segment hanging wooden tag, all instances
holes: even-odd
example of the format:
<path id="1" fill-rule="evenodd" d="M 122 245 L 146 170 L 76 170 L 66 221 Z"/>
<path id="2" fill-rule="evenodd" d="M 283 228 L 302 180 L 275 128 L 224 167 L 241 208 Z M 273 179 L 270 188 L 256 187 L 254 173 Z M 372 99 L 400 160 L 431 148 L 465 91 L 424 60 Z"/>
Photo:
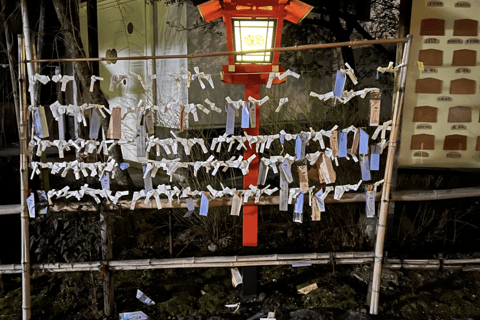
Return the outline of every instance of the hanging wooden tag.
<path id="1" fill-rule="evenodd" d="M 186 201 L 187 211 L 183 217 L 183 218 L 187 218 L 191 216 L 191 215 L 195 210 L 193 200 L 192 198 L 187 198 Z"/>
<path id="2" fill-rule="evenodd" d="M 320 221 L 321 219 L 321 212 L 319 204 L 317 199 L 315 198 L 313 199 L 312 200 L 312 204 L 311 209 L 312 207 L 312 215 L 311 217 L 312 221 Z"/>
<path id="3" fill-rule="evenodd" d="M 201 216 L 206 216 L 208 215 L 209 205 L 209 201 L 207 196 L 204 191 L 201 195 L 200 213 Z"/>
<path id="4" fill-rule="evenodd" d="M 45 110 L 43 106 L 39 106 L 38 109 L 40 115 L 40 119 L 42 132 L 43 138 L 47 138 L 49 137 L 49 133 L 48 126 L 46 118 Z"/>
<path id="5" fill-rule="evenodd" d="M 289 193 L 288 183 L 286 179 L 285 175 L 281 169 L 280 172 L 280 187 L 279 198 L 280 196 L 279 205 L 279 211 L 288 211 L 288 191 Z"/>
<path id="6" fill-rule="evenodd" d="M 366 196 L 366 212 L 367 218 L 373 218 L 375 215 L 375 192 L 372 184 L 367 187 Z"/>
<path id="7" fill-rule="evenodd" d="M 256 113 L 257 107 L 255 103 L 252 103 L 250 109 L 249 107 L 250 114 L 249 119 L 250 117 L 250 126 L 251 128 L 255 128 L 256 126 Z M 247 105 L 250 105 L 250 102 L 248 102 Z"/>
<path id="8" fill-rule="evenodd" d="M 145 125 L 149 136 L 154 134 L 154 125 L 153 112 L 152 110 L 148 110 L 145 115 Z"/>
<path id="9" fill-rule="evenodd" d="M 334 130 L 331 135 L 330 138 L 330 147 L 332 151 L 332 153 L 334 157 L 338 157 L 338 131 L 336 130 Z"/>
<path id="10" fill-rule="evenodd" d="M 300 135 L 297 135 L 295 142 L 295 154 L 297 159 L 302 159 L 301 150 L 301 148 L 302 144 Z"/>
<path id="11" fill-rule="evenodd" d="M 32 193 L 27 197 L 26 201 L 29 213 L 29 217 L 31 218 L 35 218 L 35 202 L 34 193 Z"/>
<path id="12" fill-rule="evenodd" d="M 35 108 L 34 114 L 35 134 L 40 138 L 45 138 L 49 137 L 48 124 L 47 126 L 45 111 L 43 106 L 38 106 L 36 110 Z"/>
<path id="13" fill-rule="evenodd" d="M 121 108 L 119 107 L 115 107 L 112 109 L 112 113 L 110 117 L 110 121 L 108 130 L 107 134 L 107 138 L 110 139 L 121 139 Z"/>
<path id="14" fill-rule="evenodd" d="M 325 200 L 321 197 L 323 194 L 323 188 L 320 188 L 315 194 L 314 196 L 315 198 L 318 202 L 320 209 L 321 212 L 325 212 Z"/>
<path id="15" fill-rule="evenodd" d="M 250 127 L 250 113 L 248 108 L 246 107 L 242 107 L 241 110 L 241 128 L 245 129 Z"/>
<path id="16" fill-rule="evenodd" d="M 235 109 L 229 104 L 227 104 L 227 108 L 226 127 L 226 134 L 229 135 L 234 133 L 235 119 Z"/>
<path id="17" fill-rule="evenodd" d="M 149 174 L 143 179 L 144 181 L 144 190 L 147 192 L 153 189 L 152 182 L 152 178 L 150 174 Z M 142 163 L 143 175 L 145 175 L 145 172 L 147 167 L 147 163 Z"/>
<path id="18" fill-rule="evenodd" d="M 370 126 L 378 126 L 379 124 L 380 115 L 381 99 L 380 100 L 381 95 L 380 91 L 376 92 L 377 91 L 373 91 L 369 94 L 371 94 L 370 103 Z"/>
<path id="19" fill-rule="evenodd" d="M 312 167 L 308 172 L 308 179 L 319 181 L 320 183 L 324 183 L 321 181 L 320 182 L 319 170 L 320 164 L 322 160 L 322 155 L 323 153 L 320 154 L 320 155 L 313 166 Z"/>
<path id="20" fill-rule="evenodd" d="M 65 140 L 65 114 L 61 114 L 58 118 L 58 124 L 59 136 L 59 140 Z"/>
<path id="21" fill-rule="evenodd" d="M 342 73 L 341 71 L 337 71 L 335 80 L 334 95 L 336 97 L 341 98 L 343 94 L 344 89 L 346 80 L 346 73 Z"/>
<path id="22" fill-rule="evenodd" d="M 137 157 L 146 157 L 146 129 L 144 125 L 137 125 L 137 136 L 136 140 L 137 152 Z"/>
<path id="23" fill-rule="evenodd" d="M 280 168 L 283 173 L 284 173 L 286 180 L 288 183 L 289 184 L 293 182 L 293 177 L 291 171 L 291 166 L 288 160 L 286 159 L 281 163 Z"/>
<path id="24" fill-rule="evenodd" d="M 360 134 L 359 130 L 356 130 L 354 136 L 352 145 L 351 150 L 351 154 L 356 155 L 358 151 L 359 142 L 360 138 Z"/>
<path id="25" fill-rule="evenodd" d="M 360 162 L 362 178 L 363 181 L 367 181 L 371 180 L 370 168 L 369 164 L 369 160 L 368 155 L 362 155 L 364 156 L 360 156 Z"/>
<path id="26" fill-rule="evenodd" d="M 110 190 L 110 182 L 109 173 L 105 173 L 100 179 L 102 189 L 105 190 Z"/>
<path id="27" fill-rule="evenodd" d="M 100 130 L 101 121 L 100 117 L 101 117 L 99 112 L 94 108 L 95 109 L 91 109 L 90 123 L 89 138 L 92 139 L 98 139 L 99 130 Z M 60 127 L 60 122 L 59 125 Z"/>
<path id="28" fill-rule="evenodd" d="M 238 192 L 234 192 L 232 200 L 232 203 L 230 215 L 239 216 L 242 205 L 242 199 L 239 195 Z"/>
<path id="29" fill-rule="evenodd" d="M 309 189 L 308 178 L 307 166 L 305 165 L 300 165 L 302 166 L 298 166 L 298 170 L 299 180 L 300 187 L 303 192 L 308 192 Z"/>
<path id="30" fill-rule="evenodd" d="M 184 130 L 185 113 L 185 108 L 182 104 L 180 107 L 180 132 L 183 132 Z"/>
<path id="31" fill-rule="evenodd" d="M 294 216 L 293 221 L 299 223 L 303 223 L 303 212 L 304 198 L 304 194 L 302 191 L 297 197 L 295 204 L 294 212 Z"/>
<path id="32" fill-rule="evenodd" d="M 372 171 L 376 171 L 380 170 L 380 147 L 377 145 L 373 145 L 371 146 L 370 163 L 370 170 Z"/>
<path id="33" fill-rule="evenodd" d="M 338 157 L 341 158 L 346 158 L 347 156 L 347 137 L 348 133 L 346 132 L 340 132 L 338 136 Z"/>
<path id="34" fill-rule="evenodd" d="M 359 128 L 360 132 L 359 150 L 359 154 L 362 155 L 368 154 L 368 144 L 369 136 L 364 130 L 360 129 Z"/>
<path id="35" fill-rule="evenodd" d="M 336 174 L 333 168 L 333 165 L 331 159 L 324 154 L 322 156 L 322 161 L 320 165 L 320 171 L 319 169 L 320 174 L 323 178 L 327 184 L 335 183 L 336 179 Z"/>
<path id="36" fill-rule="evenodd" d="M 262 161 L 260 161 L 259 166 L 259 172 L 258 174 L 257 185 L 264 185 L 266 181 L 268 170 L 268 166 Z"/>

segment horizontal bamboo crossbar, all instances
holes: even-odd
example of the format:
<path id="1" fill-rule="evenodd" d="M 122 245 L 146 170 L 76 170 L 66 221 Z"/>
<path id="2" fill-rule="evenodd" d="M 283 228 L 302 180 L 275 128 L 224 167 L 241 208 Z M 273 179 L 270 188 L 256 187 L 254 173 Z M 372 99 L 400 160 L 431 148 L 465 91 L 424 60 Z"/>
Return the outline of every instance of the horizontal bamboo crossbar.
<path id="1" fill-rule="evenodd" d="M 337 265 L 366 264 L 372 263 L 374 258 L 374 252 L 334 252 L 330 253 L 281 254 L 238 256 L 187 257 L 183 258 L 159 259 L 119 260 L 109 262 L 108 265 L 111 270 L 136 270 L 157 269 L 190 268 L 233 267 L 258 266 L 281 266 L 304 265 L 327 265 L 333 263 Z M 386 259 L 383 268 L 395 270 L 405 269 L 414 270 L 437 270 L 441 269 L 448 270 L 480 271 L 480 259 L 474 258 L 472 259 Z M 34 264 L 30 269 L 41 272 L 70 272 L 101 271 L 105 264 L 99 261 L 91 262 L 57 263 Z M 0 265 L 0 274 L 17 274 L 22 272 L 22 264 L 11 264 L 9 265 Z"/>
<path id="2" fill-rule="evenodd" d="M 423 190 L 393 191 L 391 194 L 391 200 L 396 201 L 429 201 L 453 199 L 473 197 L 480 197 L 480 188 L 476 187 L 462 188 L 439 190 Z M 91 202 L 75 202 L 55 203 L 51 210 L 55 212 L 62 211 L 69 211 L 76 212 L 80 210 L 85 211 L 98 211 L 98 206 Z M 357 193 L 345 193 L 341 199 L 335 200 L 331 194 L 325 199 L 325 203 L 329 204 L 342 203 L 350 203 L 365 202 L 365 192 Z M 254 199 L 249 199 L 244 205 L 279 205 L 279 196 L 261 196 L 259 202 L 255 204 Z M 226 198 L 211 199 L 209 203 L 209 207 L 229 207 L 232 203 L 232 197 L 224 197 Z M 163 209 L 176 208 L 187 208 L 185 200 L 179 202 L 175 200 L 170 204 L 167 199 L 161 199 L 161 204 Z M 115 210 L 119 209 L 128 210 L 130 209 L 131 202 L 127 200 L 120 200 L 116 206 L 111 203 L 107 203 L 105 209 L 110 210 Z M 18 214 L 20 209 L 20 205 L 8 205 L 6 206 L 0 206 L 0 215 L 5 214 Z M 141 198 L 140 200 L 136 202 L 135 209 L 157 209 L 156 203 L 153 199 L 145 204 Z M 194 207 L 200 207 L 200 199 L 194 199 Z M 380 201 L 381 193 L 376 193 L 376 201 Z"/>
<path id="3" fill-rule="evenodd" d="M 185 58 L 190 59 L 210 57 L 214 57 L 236 55 L 241 55 L 268 52 L 277 52 L 298 51 L 322 49 L 342 47 L 369 46 L 385 44 L 397 44 L 406 42 L 406 39 L 400 38 L 395 38 L 393 39 L 384 39 L 368 40 L 352 41 L 332 43 L 325 43 L 294 46 L 277 48 L 252 50 L 244 51 L 225 51 L 219 52 L 199 53 L 168 55 L 146 56 L 120 57 L 106 58 L 108 57 L 90 58 L 69 58 L 47 59 L 36 59 L 24 60 L 24 62 L 38 62 L 42 63 L 61 62 L 75 62 L 86 61 L 91 62 L 100 61 L 98 62 L 129 60 L 141 60 L 164 59 L 174 59 Z"/>
<path id="4" fill-rule="evenodd" d="M 371 263 L 373 260 L 373 252 L 334 252 L 330 253 L 281 254 L 238 256 L 187 257 L 183 258 L 123 260 L 111 261 L 107 264 L 111 270 L 137 270 L 154 269 L 187 268 L 228 267 L 259 266 L 286 265 L 307 264 L 330 264 L 333 260 L 335 264 L 358 264 Z M 104 265 L 101 261 L 94 261 L 92 262 L 57 263 L 33 264 L 31 270 L 51 272 L 100 271 Z M 11 274 L 16 273 L 21 273 L 21 264 L 12 264 L 10 265 L 0 265 L 0 274 L 3 273 Z"/>

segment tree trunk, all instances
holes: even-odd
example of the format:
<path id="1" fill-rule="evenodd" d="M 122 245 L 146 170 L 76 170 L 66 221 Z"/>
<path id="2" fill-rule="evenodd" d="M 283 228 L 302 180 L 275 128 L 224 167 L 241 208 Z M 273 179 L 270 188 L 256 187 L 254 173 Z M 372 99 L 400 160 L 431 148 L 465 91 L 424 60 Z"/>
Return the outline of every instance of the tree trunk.
<path id="1" fill-rule="evenodd" d="M 85 58 L 85 53 L 78 29 L 74 27 L 72 20 L 78 20 L 78 10 L 76 1 L 72 0 L 52 0 L 58 18 L 62 27 L 61 30 L 65 46 L 72 58 Z M 102 92 L 98 81 L 95 83 L 93 92 L 90 92 L 89 89 L 92 72 L 88 63 L 84 61 L 74 62 L 74 67 L 82 88 L 82 91 L 87 94 L 87 97 L 90 103 L 103 105 L 108 108 L 109 104 Z M 116 177 L 117 182 L 122 189 L 134 189 L 134 184 L 126 170 L 119 170 Z M 119 163 L 123 162 L 123 158 L 120 146 L 116 145 L 110 152 L 110 155 Z M 106 117 L 102 119 L 102 127 L 107 133 L 109 122 L 109 115 L 106 113 Z"/>

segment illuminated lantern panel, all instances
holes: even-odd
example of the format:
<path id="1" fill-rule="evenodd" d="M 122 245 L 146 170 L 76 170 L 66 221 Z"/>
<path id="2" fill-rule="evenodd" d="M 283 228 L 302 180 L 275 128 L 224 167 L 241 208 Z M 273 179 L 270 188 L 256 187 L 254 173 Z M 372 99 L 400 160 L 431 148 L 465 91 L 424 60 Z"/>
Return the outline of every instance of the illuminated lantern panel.
<path id="1" fill-rule="evenodd" d="M 243 51 L 265 49 L 270 49 L 274 47 L 276 24 L 276 19 L 252 19 L 232 18 L 233 27 L 234 47 L 234 51 Z M 272 52 L 261 52 L 259 53 L 255 53 L 244 55 L 235 55 L 235 63 L 254 63 L 258 64 L 265 63 L 272 63 Z"/>

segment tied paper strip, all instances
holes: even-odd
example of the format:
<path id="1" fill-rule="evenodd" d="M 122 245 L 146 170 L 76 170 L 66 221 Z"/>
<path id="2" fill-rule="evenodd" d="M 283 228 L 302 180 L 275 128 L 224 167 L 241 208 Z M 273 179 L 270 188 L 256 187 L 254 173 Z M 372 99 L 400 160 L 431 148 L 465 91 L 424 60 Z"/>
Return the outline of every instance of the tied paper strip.
<path id="1" fill-rule="evenodd" d="M 303 213 L 304 197 L 304 193 L 302 192 L 300 192 L 296 199 L 294 211 L 294 216 L 293 221 L 299 223 L 303 223 Z"/>
<path id="2" fill-rule="evenodd" d="M 392 73 L 399 70 L 401 68 L 406 66 L 403 62 L 395 67 L 394 68 L 394 63 L 391 61 L 387 67 L 380 67 L 380 65 L 377 69 L 377 80 L 378 78 L 378 72 L 384 73 L 387 72 Z"/>
<path id="3" fill-rule="evenodd" d="M 201 80 L 203 79 L 207 80 L 213 90 L 214 88 L 213 80 L 211 74 L 206 74 L 203 72 L 199 72 L 199 68 L 198 67 L 194 67 L 194 70 L 195 74 L 191 76 L 192 81 L 193 80 L 198 79 L 199 82 L 202 89 L 202 90 L 206 88 L 206 87 L 203 81 Z"/>
<path id="4" fill-rule="evenodd" d="M 204 191 L 203 193 L 202 191 L 201 196 L 200 211 L 200 215 L 202 216 L 206 216 L 208 215 L 209 205 L 209 201 L 207 196 Z"/>
<path id="5" fill-rule="evenodd" d="M 276 113 L 280 112 L 281 109 L 283 105 L 289 101 L 288 97 L 284 97 L 286 98 L 280 98 L 278 107 L 275 110 Z"/>
<path id="6" fill-rule="evenodd" d="M 221 109 L 215 106 L 215 103 L 212 103 L 209 99 L 205 99 L 205 103 L 206 103 L 210 106 L 211 110 L 217 112 L 217 113 L 221 113 L 222 111 Z"/>
<path id="7" fill-rule="evenodd" d="M 91 93 L 92 92 L 93 92 L 95 81 L 102 81 L 105 79 L 102 77 L 100 77 L 93 75 L 91 77 L 90 89 L 89 87 Z"/>
<path id="8" fill-rule="evenodd" d="M 346 73 L 349 77 L 351 81 L 352 81 L 354 85 L 358 84 L 358 81 L 355 75 L 355 73 L 354 71 L 348 63 L 345 63 L 345 67 L 346 65 L 347 69 L 341 69 L 341 71 Z"/>
<path id="9" fill-rule="evenodd" d="M 61 89 L 62 92 L 65 92 L 66 90 L 66 86 L 69 81 L 73 81 L 74 80 L 74 76 L 64 76 L 59 80 L 62 84 Z"/>
<path id="10" fill-rule="evenodd" d="M 309 189 L 308 178 L 307 166 L 306 165 L 302 165 L 297 167 L 298 171 L 300 188 L 302 191 L 303 192 L 308 192 Z"/>
<path id="11" fill-rule="evenodd" d="M 311 93 L 310 91 L 310 96 L 316 97 L 320 100 L 322 101 L 326 101 L 335 97 L 334 92 L 332 91 L 325 94 L 318 94 L 312 91 Z"/>
<path id="12" fill-rule="evenodd" d="M 269 78 L 267 82 L 266 88 L 270 89 L 272 85 L 275 78 L 278 78 L 281 82 L 285 77 L 290 76 L 292 76 L 298 79 L 300 76 L 300 74 L 294 72 L 288 69 L 288 70 L 284 72 L 281 74 L 278 72 L 272 72 L 269 74 Z"/>
<path id="13" fill-rule="evenodd" d="M 354 191 L 358 190 L 359 187 L 363 181 L 361 179 L 357 184 L 353 185 L 347 185 L 335 186 L 334 199 L 337 200 L 341 199 L 344 193 L 350 191 Z"/>
<path id="14" fill-rule="evenodd" d="M 250 108 L 249 109 L 249 113 L 250 113 L 249 117 L 250 121 L 250 128 L 254 128 L 256 127 L 257 109 L 257 105 L 254 103 L 252 103 Z"/>

